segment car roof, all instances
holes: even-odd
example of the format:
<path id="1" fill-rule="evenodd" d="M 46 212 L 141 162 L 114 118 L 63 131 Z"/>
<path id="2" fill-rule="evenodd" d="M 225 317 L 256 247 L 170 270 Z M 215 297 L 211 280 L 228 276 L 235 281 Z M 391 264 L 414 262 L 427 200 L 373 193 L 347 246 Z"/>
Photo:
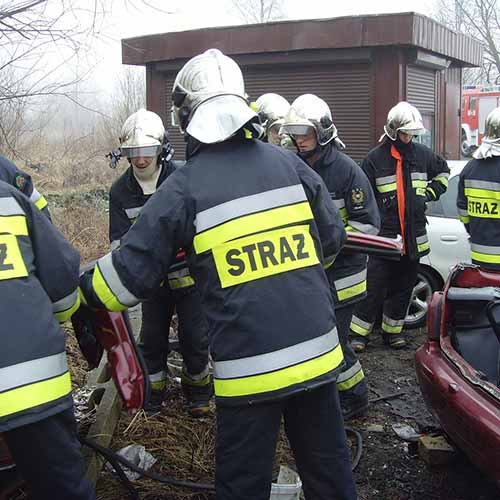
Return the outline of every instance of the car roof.
<path id="1" fill-rule="evenodd" d="M 447 162 L 448 166 L 450 169 L 450 177 L 453 177 L 458 176 L 468 162 L 470 160 L 448 160 Z"/>

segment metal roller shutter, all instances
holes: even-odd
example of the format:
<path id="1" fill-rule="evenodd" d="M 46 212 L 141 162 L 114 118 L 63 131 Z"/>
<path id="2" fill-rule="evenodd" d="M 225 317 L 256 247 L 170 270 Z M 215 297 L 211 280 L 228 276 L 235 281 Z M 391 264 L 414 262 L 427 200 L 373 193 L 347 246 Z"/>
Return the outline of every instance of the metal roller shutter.
<path id="1" fill-rule="evenodd" d="M 291 102 L 300 95 L 306 93 L 314 93 L 326 101 L 332 111 L 334 122 L 339 132 L 339 136 L 347 146 L 346 153 L 358 161 L 362 160 L 371 147 L 372 122 L 371 111 L 371 91 L 370 68 L 369 64 L 353 64 L 345 65 L 324 63 L 296 66 L 271 66 L 246 67 L 242 68 L 245 80 L 246 90 L 251 100 L 256 100 L 260 95 L 270 92 L 278 93 Z M 171 140 L 178 153 L 184 150 L 184 143 L 180 133 L 169 128 Z M 172 87 L 174 75 L 166 75 L 166 101 L 167 115 L 170 116 L 170 92 Z M 180 154 L 176 154 L 176 158 L 181 158 Z"/>
<path id="2" fill-rule="evenodd" d="M 407 100 L 413 105 L 423 114 L 435 114 L 436 100 L 436 71 L 416 66 L 407 66 Z"/>

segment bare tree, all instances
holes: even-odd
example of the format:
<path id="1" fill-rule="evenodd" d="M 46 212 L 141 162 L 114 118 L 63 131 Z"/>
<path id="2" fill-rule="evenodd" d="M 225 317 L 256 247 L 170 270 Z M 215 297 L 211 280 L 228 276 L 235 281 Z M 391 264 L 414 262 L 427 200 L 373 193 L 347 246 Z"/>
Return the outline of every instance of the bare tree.
<path id="1" fill-rule="evenodd" d="M 285 18 L 284 4 L 284 0 L 230 0 L 231 5 L 236 15 L 242 19 L 246 24 L 261 23 L 265 23 L 273 21 L 281 20 Z"/>
<path id="2" fill-rule="evenodd" d="M 464 83 L 500 83 L 500 6 L 498 0 L 439 0 L 437 7 L 437 20 L 454 30 L 474 37 L 480 41 L 484 48 L 484 54 L 483 65 L 479 70 L 475 69 L 464 72 Z"/>

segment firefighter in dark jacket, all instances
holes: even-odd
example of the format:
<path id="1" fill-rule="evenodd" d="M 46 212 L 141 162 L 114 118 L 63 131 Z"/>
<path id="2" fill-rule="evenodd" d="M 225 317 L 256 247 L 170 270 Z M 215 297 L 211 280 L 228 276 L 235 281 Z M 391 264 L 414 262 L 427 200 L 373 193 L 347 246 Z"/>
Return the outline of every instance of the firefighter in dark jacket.
<path id="1" fill-rule="evenodd" d="M 287 146 L 283 141 L 289 139 L 280 132 L 285 117 L 287 114 L 290 107 L 289 103 L 285 98 L 278 94 L 272 93 L 266 93 L 259 97 L 255 102 L 255 110 L 259 117 L 260 122 L 264 129 L 264 141 L 280 146 Z"/>
<path id="2" fill-rule="evenodd" d="M 344 361 L 337 333 L 333 304 L 322 262 L 338 253 L 346 238 L 342 221 L 318 175 L 291 152 L 253 139 L 257 117 L 246 101 L 242 73 L 236 63 L 214 48 L 188 61 L 175 78 L 172 98 L 174 118 L 187 136 L 187 164 L 168 178 L 140 214 L 138 220 L 123 239 L 120 248 L 98 261 L 92 276 L 87 273 L 80 283 L 89 302 L 119 311 L 155 294 L 179 247 L 186 249 L 189 266 L 200 289 L 208 322 L 217 409 L 216 467 L 216 500 L 269 500 L 274 456 L 282 415 L 303 484 L 306 498 L 320 500 L 356 500 L 356 494 L 335 382 Z"/>
<path id="3" fill-rule="evenodd" d="M 149 371 L 152 393 L 150 409 L 157 410 L 162 401 L 167 381 L 167 358 L 169 351 L 169 331 L 174 309 L 177 311 L 179 326 L 179 342 L 184 361 L 181 382 L 189 413 L 193 416 L 203 416 L 208 412 L 211 387 L 208 365 L 208 345 L 207 326 L 201 305 L 200 295 L 195 285 L 181 251 L 178 258 L 168 274 L 168 283 L 161 287 L 155 297 L 142 303 L 142 324 L 139 345 Z M 163 182 L 182 164 L 171 159 L 173 152 L 160 117 L 151 111 L 141 109 L 126 119 L 121 132 L 121 154 L 129 159 L 130 166 L 111 187 L 109 203 L 109 231 L 112 250 L 118 247 L 121 239 L 131 227 L 145 204 Z"/>
<path id="4" fill-rule="evenodd" d="M 13 186 L 24 194 L 50 219 L 47 201 L 44 196 L 40 194 L 34 186 L 31 176 L 17 168 L 15 164 L 3 156 L 0 155 L 0 180 L 1 180 Z"/>
<path id="5" fill-rule="evenodd" d="M 435 201 L 447 190 L 449 171 L 446 161 L 427 147 L 412 140 L 414 136 L 424 133 L 425 129 L 419 111 L 407 102 L 400 102 L 389 111 L 384 133 L 380 140 L 381 144 L 369 152 L 362 165 L 375 193 L 381 216 L 381 236 L 393 238 L 400 237 L 403 243 L 403 254 L 399 262 L 389 261 L 375 257 L 369 259 L 367 278 L 368 287 L 367 298 L 356 306 L 351 323 L 351 344 L 356 351 L 364 351 L 378 314 L 382 307 L 382 332 L 384 343 L 395 349 L 406 347 L 406 338 L 402 331 L 418 272 L 420 258 L 429 253 L 429 244 L 426 229 L 426 204 L 430 201 Z"/>
<path id="6" fill-rule="evenodd" d="M 306 94 L 297 98 L 293 103 L 284 121 L 282 131 L 292 137 L 297 147 L 298 155 L 312 167 L 323 179 L 334 203 L 339 210 L 343 220 L 346 231 L 356 231 L 376 235 L 380 227 L 380 219 L 374 194 L 366 176 L 358 165 L 349 157 L 339 150 L 345 147 L 338 137 L 337 130 L 332 120 L 332 114 L 326 102 L 313 94 Z M 368 390 L 361 365 L 349 343 L 349 327 L 355 303 L 366 297 L 366 254 L 340 254 L 333 263 L 326 268 L 334 301 L 338 329 L 346 364 L 337 380 L 337 387 L 345 421 L 364 413 L 368 407 Z"/>
<path id="7" fill-rule="evenodd" d="M 29 199 L 12 186 L 0 180 L 0 316 L 2 320 L 2 347 L 0 351 L 0 428 L 20 472 L 30 487 L 30 497 L 34 500 L 51 500 L 57 498 L 72 500 L 90 500 L 96 498 L 90 484 L 84 478 L 85 468 L 77 437 L 71 392 L 71 383 L 65 352 L 65 335 L 58 324 L 67 320 L 79 306 L 78 286 L 79 272 L 79 255 L 50 222 Z"/>
<path id="8" fill-rule="evenodd" d="M 471 252 L 471 259 L 473 263 L 492 271 L 500 271 L 500 108 L 495 108 L 487 117 L 485 125 L 485 135 L 480 146 L 473 154 L 474 158 L 467 164 L 460 174 L 457 199 L 457 204 L 460 218 L 470 236 Z"/>

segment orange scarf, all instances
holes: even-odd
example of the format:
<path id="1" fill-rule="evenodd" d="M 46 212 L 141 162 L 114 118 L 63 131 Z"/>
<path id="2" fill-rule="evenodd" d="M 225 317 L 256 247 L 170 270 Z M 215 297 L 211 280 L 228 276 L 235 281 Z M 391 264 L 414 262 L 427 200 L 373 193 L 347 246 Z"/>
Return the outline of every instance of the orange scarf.
<path id="1" fill-rule="evenodd" d="M 403 240 L 402 245 L 402 250 L 403 256 L 406 252 L 405 247 L 405 193 L 404 189 L 403 168 L 403 162 L 400 154 L 396 148 L 391 144 L 391 156 L 396 159 L 396 179 L 397 195 L 398 211 L 400 223 L 401 235 Z"/>

